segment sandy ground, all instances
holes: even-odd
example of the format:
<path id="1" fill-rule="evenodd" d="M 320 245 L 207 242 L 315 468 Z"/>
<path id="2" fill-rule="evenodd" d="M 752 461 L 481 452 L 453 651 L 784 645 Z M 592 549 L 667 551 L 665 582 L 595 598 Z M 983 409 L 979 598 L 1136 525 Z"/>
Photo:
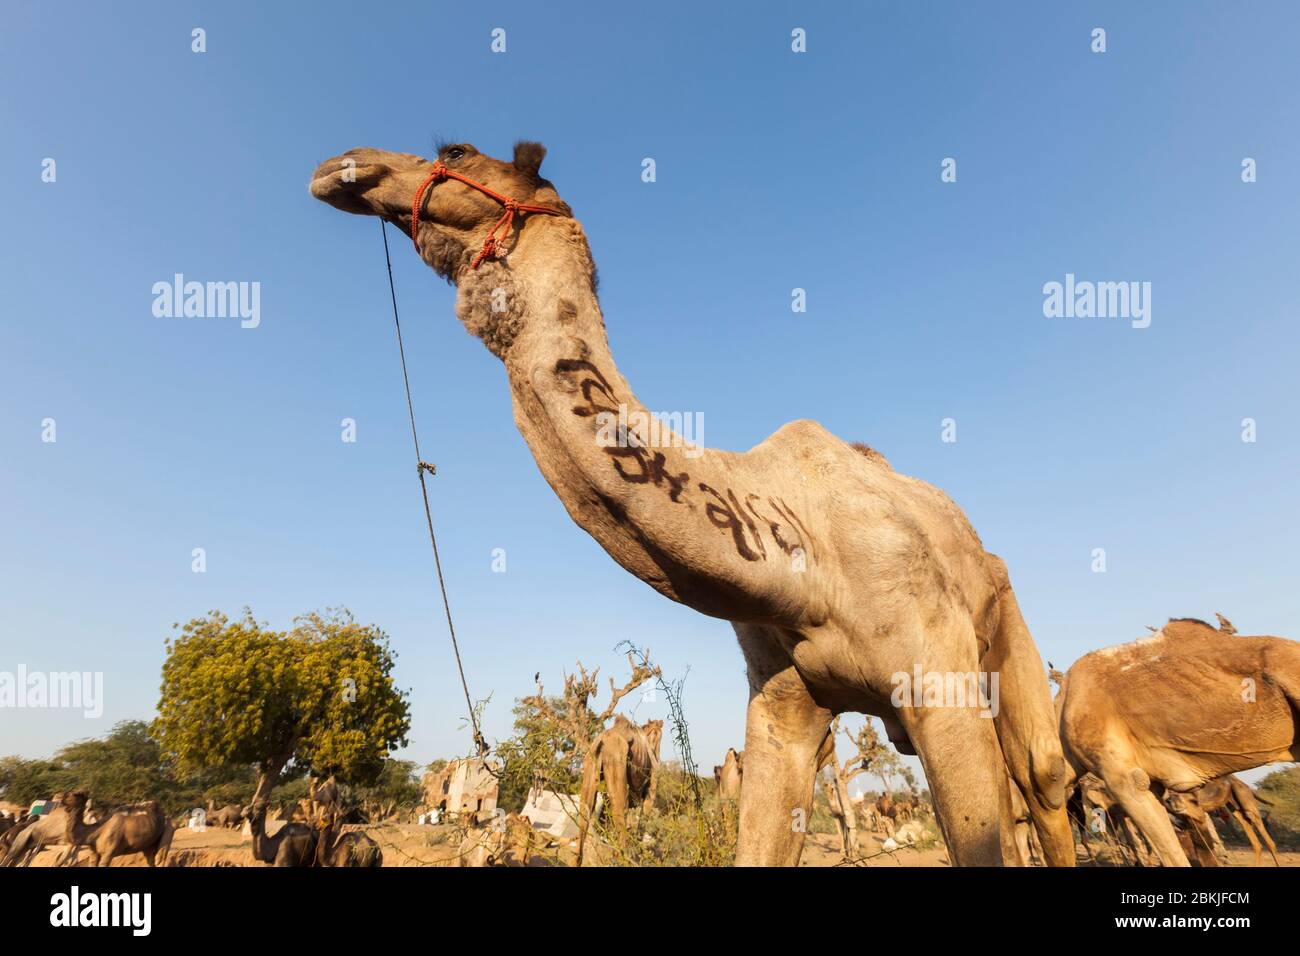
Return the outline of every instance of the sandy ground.
<path id="1" fill-rule="evenodd" d="M 379 842 L 383 850 L 385 867 L 457 866 L 458 850 L 446 842 L 453 832 L 453 827 L 387 824 L 362 828 Z M 168 866 L 263 866 L 252 859 L 250 838 L 237 830 L 210 828 L 205 831 L 180 830 L 175 834 Z M 887 854 L 881 850 L 882 835 L 860 833 L 859 846 L 861 857 L 854 865 L 864 867 L 944 867 L 950 865 L 944 848 L 940 846 L 918 849 L 906 847 Z M 842 865 L 838 836 L 832 834 L 810 834 L 807 838 L 800 867 L 829 867 Z M 541 866 L 572 862 L 572 848 L 563 847 L 542 851 L 533 858 L 532 865 Z M 33 862 L 34 866 L 54 867 L 61 858 L 65 847 L 45 849 Z M 1231 866 L 1253 866 L 1253 853 L 1247 848 L 1229 848 Z M 1285 867 L 1300 867 L 1300 852 L 1279 853 L 1280 864 Z M 142 856 L 136 855 L 114 861 L 113 866 L 145 866 Z M 281 824 L 272 821 L 267 827 L 273 834 Z M 1266 852 L 1263 865 L 1272 866 Z M 83 853 L 80 863 L 89 862 Z M 1081 853 L 1079 862 L 1087 864 Z"/>

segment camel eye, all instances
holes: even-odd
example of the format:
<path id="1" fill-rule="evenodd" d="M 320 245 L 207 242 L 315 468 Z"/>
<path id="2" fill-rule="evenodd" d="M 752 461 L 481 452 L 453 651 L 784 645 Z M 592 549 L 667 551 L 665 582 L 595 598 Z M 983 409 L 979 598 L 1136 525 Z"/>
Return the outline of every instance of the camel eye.
<path id="1" fill-rule="evenodd" d="M 462 147 L 454 146 L 447 149 L 445 153 L 446 159 L 454 161 L 461 158 L 465 155 L 465 151 Z"/>

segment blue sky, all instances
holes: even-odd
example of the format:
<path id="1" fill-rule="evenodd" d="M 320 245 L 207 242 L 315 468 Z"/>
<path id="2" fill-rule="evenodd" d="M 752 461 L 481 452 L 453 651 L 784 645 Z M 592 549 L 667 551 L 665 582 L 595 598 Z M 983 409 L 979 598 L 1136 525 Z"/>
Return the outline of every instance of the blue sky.
<path id="1" fill-rule="evenodd" d="M 735 5 L 398 4 L 383 15 L 353 4 L 9 3 L 0 44 L 3 321 L 0 325 L 0 669 L 104 671 L 106 707 L 99 721 L 60 711 L 0 712 L 0 752 L 36 756 L 154 710 L 165 638 L 175 620 L 245 606 L 279 627 L 304 610 L 342 603 L 390 632 L 414 709 L 409 756 L 422 761 L 466 750 L 463 714 L 424 537 L 377 225 L 314 202 L 305 188 L 316 163 L 355 145 L 429 153 L 436 138 L 464 140 L 503 156 L 517 137 L 541 139 L 551 151 L 543 169 L 586 226 L 600 270 L 602 301 L 616 360 L 649 408 L 703 413 L 708 445 L 743 450 L 794 418 L 811 417 L 951 494 L 992 550 L 1005 558 L 1038 647 L 1059 666 L 1173 616 L 1227 614 L 1243 632 L 1298 636 L 1296 294 L 1298 11 L 1292 4 L 757 4 Z M 425 454 L 439 465 L 432 498 L 466 665 L 491 738 L 508 734 L 511 705 L 540 670 L 554 689 L 577 659 L 620 674 L 616 642 L 647 645 L 671 678 L 687 674 L 685 704 L 696 754 L 706 769 L 743 738 L 744 668 L 729 626 L 668 602 L 619 569 L 564 513 L 513 426 L 502 367 L 452 316 L 453 291 L 389 233 Z M 191 280 L 261 282 L 261 323 L 154 317 L 151 286 L 180 272 Z M 1152 283 L 1152 323 L 1044 317 L 1042 285 L 1065 278 Z M 206 548 L 208 573 L 191 573 L 192 548 Z M 792 28 L 807 29 L 807 53 L 790 52 Z M 1107 29 L 1107 52 L 1090 52 L 1092 28 Z M 507 573 L 491 572 L 491 549 L 506 548 Z M 357 443 L 340 441 L 342 418 L 357 420 Z M 944 157 L 957 159 L 957 182 L 939 181 Z M 1257 160 L 1258 182 L 1241 182 L 1242 158 Z M 191 53 L 192 28 L 206 29 L 207 53 Z M 790 311 L 793 288 L 807 290 L 807 313 Z M 42 419 L 57 420 L 57 443 L 41 442 Z M 639 705 L 638 717 L 664 716 L 663 700 Z M 942 419 L 956 419 L 957 442 L 940 441 Z M 656 159 L 657 182 L 641 182 L 643 158 Z M 490 52 L 495 27 L 506 29 L 507 52 Z M 57 160 L 57 182 L 41 182 L 44 158 Z M 1106 549 L 1107 572 L 1092 572 L 1093 548 Z M 1257 420 L 1257 442 L 1240 440 L 1246 417 Z"/>

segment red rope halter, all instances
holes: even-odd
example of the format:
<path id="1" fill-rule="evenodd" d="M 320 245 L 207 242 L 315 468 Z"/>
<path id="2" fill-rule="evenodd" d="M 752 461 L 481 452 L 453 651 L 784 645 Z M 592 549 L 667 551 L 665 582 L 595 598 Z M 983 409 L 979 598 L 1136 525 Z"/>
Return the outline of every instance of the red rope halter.
<path id="1" fill-rule="evenodd" d="M 551 215 L 565 215 L 559 210 L 540 205 L 522 203 L 496 192 L 487 186 L 449 169 L 440 161 L 435 161 L 428 176 L 417 190 L 412 203 L 412 217 L 411 236 L 418 253 L 418 231 L 420 211 L 426 192 L 433 183 L 446 179 L 454 179 L 480 191 L 503 205 L 504 211 L 490 231 L 480 251 L 471 264 L 471 269 L 476 269 L 485 258 L 495 258 L 501 246 L 510 234 L 513 219 L 516 214 L 537 213 Z"/>

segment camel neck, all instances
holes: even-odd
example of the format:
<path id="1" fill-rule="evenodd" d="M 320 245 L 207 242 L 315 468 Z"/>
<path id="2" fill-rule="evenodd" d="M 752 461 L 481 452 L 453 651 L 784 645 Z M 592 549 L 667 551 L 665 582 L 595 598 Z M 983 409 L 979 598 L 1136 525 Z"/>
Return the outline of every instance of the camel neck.
<path id="1" fill-rule="evenodd" d="M 755 576 L 754 565 L 763 559 L 754 519 L 741 515 L 729 483 L 735 479 L 737 456 L 704 448 L 699 414 L 667 413 L 680 432 L 641 404 L 614 362 L 594 285 L 594 270 L 579 223 L 547 217 L 530 223 L 506 262 L 490 262 L 460 275 L 457 311 L 463 323 L 503 360 L 510 384 L 515 421 L 541 471 L 570 514 L 622 567 L 666 596 L 711 615 L 730 619 L 738 613 L 751 620 L 767 617 L 779 606 L 784 617 L 796 616 L 799 610 L 788 594 L 790 574 L 775 560 Z M 729 532 L 700 540 L 701 519 L 705 527 Z M 798 541 L 794 527 L 780 527 L 784 541 Z M 747 481 L 743 492 L 760 487 Z"/>

